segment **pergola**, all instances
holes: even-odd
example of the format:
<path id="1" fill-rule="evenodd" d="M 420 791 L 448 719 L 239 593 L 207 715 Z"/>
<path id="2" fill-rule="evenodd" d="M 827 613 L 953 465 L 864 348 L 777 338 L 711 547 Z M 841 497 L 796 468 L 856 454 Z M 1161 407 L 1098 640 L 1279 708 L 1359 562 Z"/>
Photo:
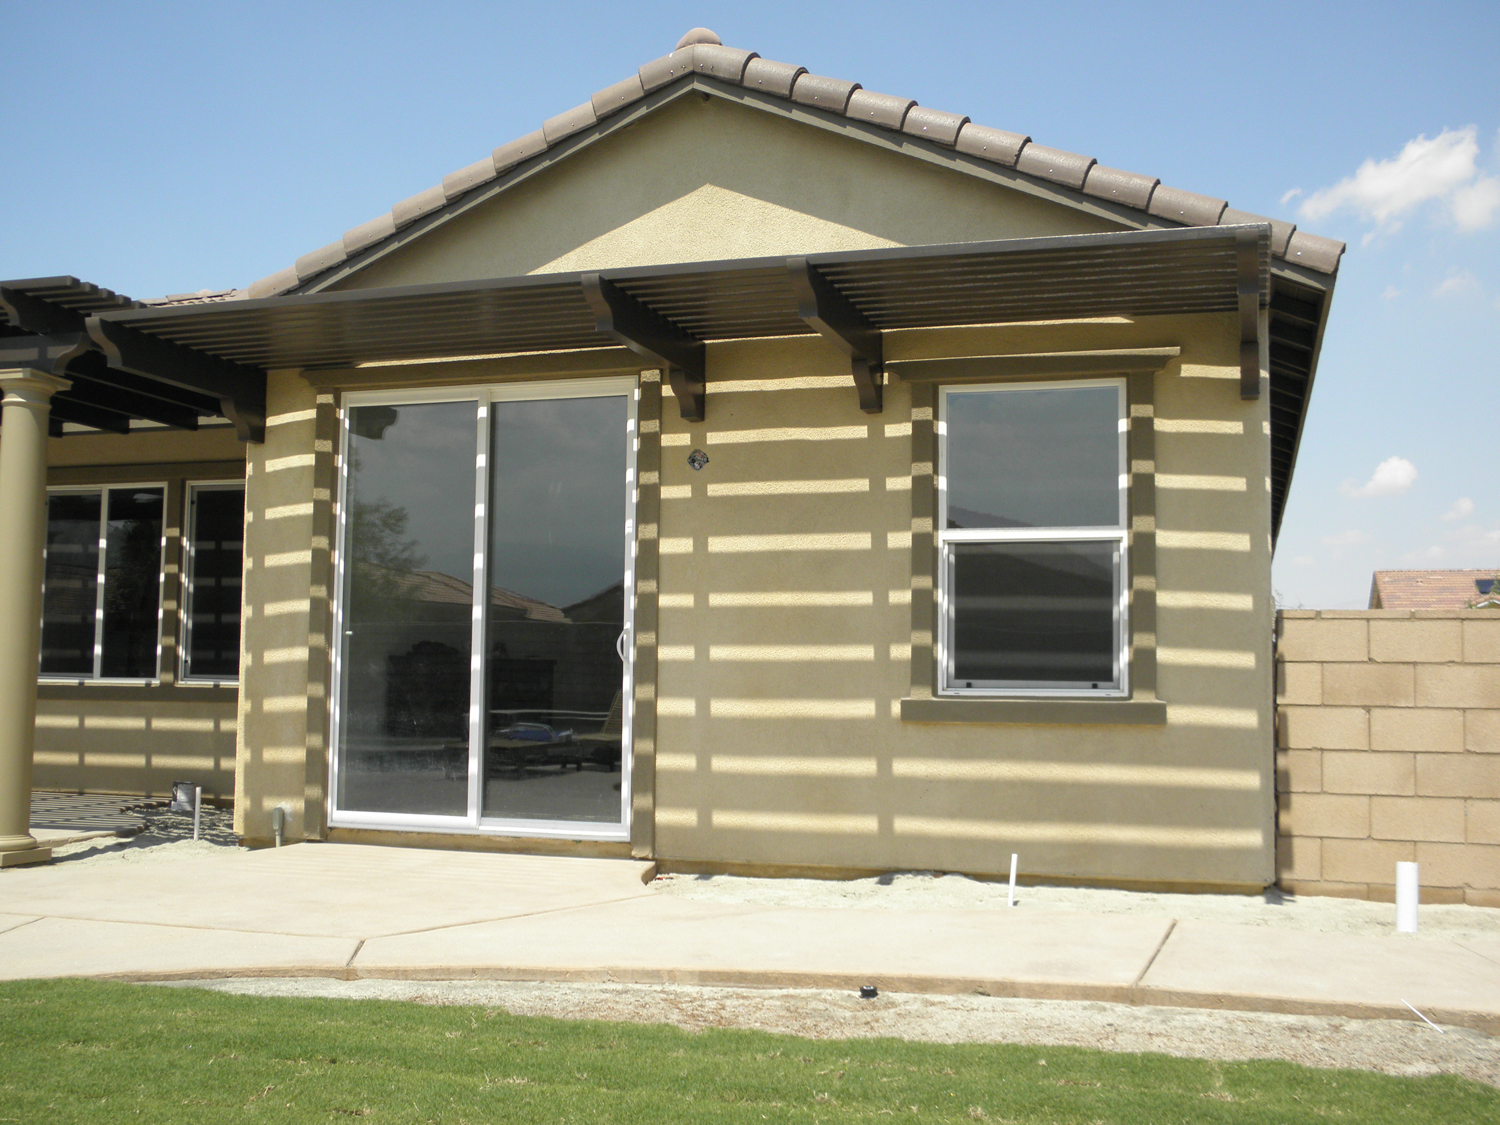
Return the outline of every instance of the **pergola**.
<path id="1" fill-rule="evenodd" d="M 1234 313 L 1239 318 L 1241 397 L 1260 397 L 1261 345 L 1268 345 L 1273 536 L 1280 525 L 1332 291 L 1332 277 L 1272 259 L 1269 223 L 1065 236 L 727 261 L 191 303 L 140 303 L 70 277 L 0 282 L 0 386 L 4 391 L 0 454 L 0 723 L 0 866 L 48 858 L 29 833 L 29 799 L 39 654 L 48 438 L 80 427 L 128 435 L 136 422 L 194 430 L 202 417 L 229 419 L 243 442 L 264 440 L 267 369 L 336 369 L 397 360 L 483 356 L 516 370 L 583 371 L 623 345 L 665 373 L 686 419 L 703 420 L 712 394 L 705 358 L 708 342 L 820 334 L 849 358 L 860 410 L 878 414 L 886 375 L 901 376 L 900 364 L 887 365 L 882 340 L 891 331 L 1067 318 L 1134 317 L 1182 313 Z M 1045 358 L 1053 371 L 1100 372 L 1124 358 L 1066 353 Z"/>

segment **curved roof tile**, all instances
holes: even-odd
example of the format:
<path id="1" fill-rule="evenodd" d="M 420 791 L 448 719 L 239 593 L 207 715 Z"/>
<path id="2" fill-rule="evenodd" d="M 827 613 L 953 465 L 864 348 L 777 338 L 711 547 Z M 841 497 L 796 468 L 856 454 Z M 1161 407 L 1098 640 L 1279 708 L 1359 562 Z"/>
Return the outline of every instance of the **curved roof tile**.
<path id="1" fill-rule="evenodd" d="M 1158 220 L 1196 226 L 1248 223 L 1270 223 L 1273 256 L 1324 274 L 1336 273 L 1345 244 L 1297 230 L 1294 224 L 1230 208 L 1226 201 L 1164 185 L 1153 177 L 1099 165 L 1094 158 L 1036 144 L 1028 135 L 973 124 L 968 117 L 920 106 L 913 100 L 864 90 L 859 83 L 811 74 L 804 67 L 763 59 L 757 53 L 724 46 L 711 30 L 696 27 L 683 36 L 674 52 L 640 66 L 637 74 L 596 92 L 591 100 L 545 121 L 541 129 L 496 148 L 491 157 L 447 175 L 442 184 L 396 204 L 391 212 L 351 229 L 342 239 L 299 258 L 295 264 L 234 293 L 244 298 L 277 295 L 302 285 L 514 167 L 546 152 L 550 147 L 670 83 L 697 74 L 828 111 L 941 145 L 1032 177 L 1145 212 Z"/>

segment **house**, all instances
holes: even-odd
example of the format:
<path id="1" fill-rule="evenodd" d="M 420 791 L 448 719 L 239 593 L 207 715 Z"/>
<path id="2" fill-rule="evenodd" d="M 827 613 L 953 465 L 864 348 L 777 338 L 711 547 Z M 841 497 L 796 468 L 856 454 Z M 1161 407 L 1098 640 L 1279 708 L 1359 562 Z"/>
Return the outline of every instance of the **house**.
<path id="1" fill-rule="evenodd" d="M 1445 609 L 1486 608 L 1500 605 L 1500 589 L 1496 589 L 1500 570 L 1389 570 L 1373 572 L 1369 609 Z"/>
<path id="2" fill-rule="evenodd" d="M 235 792 L 237 832 L 263 842 L 280 807 L 290 838 L 648 856 L 673 869 L 843 873 L 912 868 L 1000 874 L 1018 852 L 1022 872 L 1052 880 L 1248 890 L 1275 878 L 1270 564 L 1343 246 L 1136 173 L 723 44 L 696 28 L 674 51 L 249 289 L 142 303 L 69 278 L 0 283 L 7 391 L 0 467 L 0 566 L 36 577 L 0 592 L 0 644 L 11 645 L 0 702 L 35 716 L 35 779 L 46 786 L 159 790 L 180 775 Z M 31 756 L 29 717 L 0 739 L 9 856 L 27 850 L 15 798 Z M 35 523 L 44 466 L 52 499 L 44 538 Z"/>

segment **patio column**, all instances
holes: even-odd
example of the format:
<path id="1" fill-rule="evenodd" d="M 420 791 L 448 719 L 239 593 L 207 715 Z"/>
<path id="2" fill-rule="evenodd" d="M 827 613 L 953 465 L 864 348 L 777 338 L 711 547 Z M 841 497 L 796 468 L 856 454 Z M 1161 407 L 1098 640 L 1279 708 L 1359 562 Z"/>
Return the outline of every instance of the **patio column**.
<path id="1" fill-rule="evenodd" d="M 29 831 L 31 787 L 39 660 L 49 414 L 52 395 L 69 387 L 70 382 L 35 369 L 0 369 L 0 390 L 3 394 L 3 426 L 0 430 L 0 867 L 49 860 L 52 850 L 38 846 Z"/>

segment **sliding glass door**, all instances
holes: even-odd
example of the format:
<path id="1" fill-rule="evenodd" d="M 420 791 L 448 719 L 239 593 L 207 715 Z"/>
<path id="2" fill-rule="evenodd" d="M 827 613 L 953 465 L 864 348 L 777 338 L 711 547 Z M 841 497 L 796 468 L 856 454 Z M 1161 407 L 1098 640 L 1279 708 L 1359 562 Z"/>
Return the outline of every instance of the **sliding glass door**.
<path id="1" fill-rule="evenodd" d="M 629 799 L 630 606 L 633 583 L 635 416 L 634 380 L 489 389 L 465 395 L 350 395 L 346 401 L 335 702 L 330 824 L 605 839 L 627 836 Z"/>

